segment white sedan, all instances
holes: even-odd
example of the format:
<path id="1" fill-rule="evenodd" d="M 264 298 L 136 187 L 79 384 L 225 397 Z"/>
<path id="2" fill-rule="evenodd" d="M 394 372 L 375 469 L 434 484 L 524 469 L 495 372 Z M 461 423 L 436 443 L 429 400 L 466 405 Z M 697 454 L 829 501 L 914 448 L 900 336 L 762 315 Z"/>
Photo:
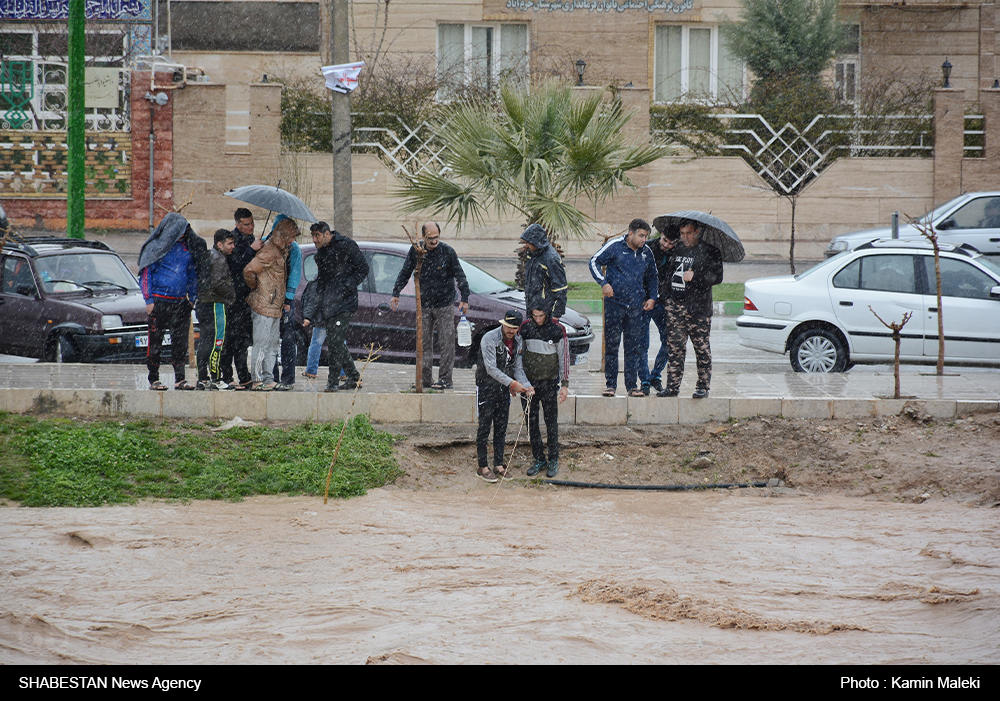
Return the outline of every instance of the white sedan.
<path id="1" fill-rule="evenodd" d="M 843 372 L 856 363 L 892 363 L 895 349 L 890 330 L 876 316 L 888 323 L 901 322 L 907 312 L 912 316 L 901 331 L 900 358 L 902 362 L 935 364 L 938 353 L 938 310 L 933 251 L 929 243 L 915 241 L 879 240 L 830 258 L 799 275 L 753 279 L 745 284 L 744 314 L 736 320 L 741 345 L 789 355 L 792 368 L 798 372 Z M 1000 366 L 1000 268 L 995 262 L 964 248 L 943 245 L 940 255 L 946 363 Z"/>

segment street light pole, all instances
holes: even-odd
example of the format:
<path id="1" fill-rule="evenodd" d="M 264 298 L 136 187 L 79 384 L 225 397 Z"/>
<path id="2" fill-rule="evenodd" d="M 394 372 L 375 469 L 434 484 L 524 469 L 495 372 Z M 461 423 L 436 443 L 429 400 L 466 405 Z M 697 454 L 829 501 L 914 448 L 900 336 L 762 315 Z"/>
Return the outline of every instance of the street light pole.
<path id="1" fill-rule="evenodd" d="M 333 166 L 332 181 L 333 187 L 334 229 L 348 237 L 353 239 L 353 200 L 351 150 L 352 126 L 350 108 L 350 94 L 332 91 L 332 128 Z M 344 64 L 349 62 L 349 19 L 348 0 L 332 0 L 331 25 L 331 56 L 333 64 Z"/>

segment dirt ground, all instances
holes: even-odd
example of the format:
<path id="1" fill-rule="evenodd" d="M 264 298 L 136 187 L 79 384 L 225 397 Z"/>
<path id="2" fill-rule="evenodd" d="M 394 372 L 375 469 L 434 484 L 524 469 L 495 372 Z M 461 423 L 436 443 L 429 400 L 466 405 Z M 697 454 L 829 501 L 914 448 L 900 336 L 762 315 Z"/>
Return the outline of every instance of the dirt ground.
<path id="1" fill-rule="evenodd" d="M 838 495 L 916 504 L 930 499 L 954 501 L 976 506 L 1000 507 L 1000 414 L 974 415 L 945 422 L 912 413 L 865 420 L 798 420 L 762 416 L 730 423 L 647 427 L 561 427 L 560 480 L 616 485 L 691 485 L 749 483 L 779 479 L 782 487 L 800 495 Z M 455 479 L 476 469 L 475 445 L 468 427 L 443 427 L 437 431 L 424 425 L 381 427 L 408 438 L 399 444 L 399 455 L 407 474 L 395 484 L 408 489 L 462 489 L 465 479 Z M 508 432 L 508 451 L 514 449 L 514 477 L 527 479 L 524 472 L 533 460 L 526 433 L 513 428 Z"/>
<path id="2" fill-rule="evenodd" d="M 240 502 L 151 503 L 94 509 L 0 509 L 0 663 L 135 663 L 220 664 L 249 663 L 463 663 L 1000 664 L 1000 518 L 1000 415 L 983 414 L 944 422 L 913 414 L 862 421 L 818 421 L 758 418 L 728 424 L 563 429 L 560 479 L 606 484 L 683 485 L 775 480 L 775 487 L 673 492 L 638 492 L 553 486 L 523 478 L 529 458 L 523 434 L 515 452 L 515 481 L 487 485 L 476 477 L 471 427 L 383 426 L 405 437 L 397 446 L 405 477 L 366 496 L 327 504 L 312 497 L 259 497 Z"/>

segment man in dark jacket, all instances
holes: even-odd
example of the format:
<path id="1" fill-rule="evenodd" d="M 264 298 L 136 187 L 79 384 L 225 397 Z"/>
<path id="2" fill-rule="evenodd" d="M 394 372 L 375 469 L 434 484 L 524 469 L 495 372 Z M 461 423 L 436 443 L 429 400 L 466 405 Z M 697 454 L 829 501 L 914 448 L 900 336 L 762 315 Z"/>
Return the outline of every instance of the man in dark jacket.
<path id="1" fill-rule="evenodd" d="M 528 251 L 526 258 L 524 273 L 524 290 L 527 310 L 542 309 L 557 319 L 564 315 L 567 301 L 568 283 L 560 254 L 550 243 L 544 229 L 539 224 L 532 224 L 525 229 L 520 238 L 527 245 Z"/>
<path id="2" fill-rule="evenodd" d="M 197 302 L 198 291 L 197 270 L 192 252 L 193 244 L 198 242 L 205 248 L 205 243 L 193 231 L 185 218 L 177 213 L 168 213 L 144 244 L 140 253 L 138 265 L 141 287 L 149 317 L 149 332 L 147 352 L 147 366 L 150 389 L 165 391 L 166 387 L 158 380 L 162 345 L 165 333 L 169 330 L 171 334 L 171 360 L 175 375 L 174 389 L 195 389 L 185 380 L 190 312 Z"/>
<path id="3" fill-rule="evenodd" d="M 665 306 L 670 327 L 670 342 L 667 383 L 662 392 L 658 392 L 656 396 L 669 397 L 678 395 L 683 375 L 687 340 L 689 336 L 696 354 L 698 379 L 693 398 L 707 398 L 709 394 L 712 362 L 709 340 L 712 312 L 712 287 L 723 280 L 723 262 L 719 249 L 700 240 L 702 224 L 686 219 L 680 223 L 681 244 L 675 247 L 671 264 L 673 269 L 665 283 L 670 289 L 670 297 Z"/>
<path id="4" fill-rule="evenodd" d="M 200 328 L 200 337 L 196 355 L 198 370 L 198 390 L 232 390 L 232 386 L 220 380 L 221 360 L 226 336 L 227 310 L 236 300 L 227 259 L 235 247 L 235 235 L 227 229 L 220 229 L 215 232 L 213 249 L 207 254 L 207 264 L 199 273 L 199 296 L 196 311 Z"/>
<path id="5" fill-rule="evenodd" d="M 230 307 L 227 323 L 226 339 L 221 360 L 221 380 L 237 389 L 249 389 L 252 384 L 252 377 L 248 365 L 248 350 L 252 343 L 252 312 L 246 300 L 250 292 L 243 275 L 244 268 L 251 262 L 263 244 L 254 237 L 255 223 L 252 213 L 247 208 L 239 208 L 234 212 L 235 226 L 233 232 L 235 245 L 233 252 L 226 260 L 231 274 L 236 300 Z M 236 381 L 234 381 L 234 363 L 236 371 Z"/>
<path id="6" fill-rule="evenodd" d="M 317 249 L 314 259 L 317 266 L 316 288 L 314 293 L 303 308 L 303 327 L 309 328 L 313 320 L 322 319 L 327 335 L 329 366 L 329 374 L 325 391 L 333 392 L 339 389 L 350 390 L 358 388 L 360 376 L 345 342 L 350 321 L 358 307 L 357 285 L 368 275 L 369 266 L 357 243 L 340 233 L 332 230 L 326 222 L 320 221 L 311 226 L 312 237 Z M 344 385 L 339 384 L 341 369 L 345 371 L 346 379 Z"/>
<path id="7" fill-rule="evenodd" d="M 524 393 L 530 397 L 535 392 L 523 371 L 523 357 L 524 344 L 518 333 L 523 321 L 522 313 L 509 309 L 500 321 L 500 326 L 485 333 L 482 337 L 478 354 L 476 375 L 478 424 L 477 441 L 478 476 L 488 482 L 495 482 L 500 478 L 511 478 L 504 465 L 505 443 L 511 397 L 518 393 Z M 487 448 L 491 427 L 493 431 L 493 442 L 494 468 L 489 468 Z"/>
<path id="8" fill-rule="evenodd" d="M 669 357 L 669 326 L 665 305 L 670 296 L 670 286 L 664 284 L 664 280 L 668 280 L 673 271 L 672 265 L 674 248 L 679 240 L 679 231 L 676 225 L 668 225 L 659 237 L 648 241 L 647 244 L 653 252 L 657 269 L 659 296 L 649 314 L 659 333 L 660 347 L 650 371 L 650 386 L 658 392 L 663 391 L 662 374 L 666 367 Z M 643 327 L 648 335 L 648 324 Z"/>
<path id="9" fill-rule="evenodd" d="M 470 290 L 466 276 L 455 251 L 451 246 L 440 241 L 440 228 L 436 222 L 427 222 L 421 228 L 424 255 L 420 275 L 423 356 L 422 381 L 424 387 L 441 390 L 452 388 L 455 351 L 455 338 L 456 324 L 454 314 L 455 290 L 456 282 L 461 296 L 459 309 L 462 314 L 467 313 Z M 398 308 L 400 294 L 416 268 L 418 251 L 412 246 L 393 287 L 390 305 L 393 310 Z M 440 356 L 438 381 L 432 384 L 433 350 L 433 338 L 437 334 Z"/>
<path id="10" fill-rule="evenodd" d="M 554 478 L 558 473 L 559 443 L 558 418 L 558 403 L 564 402 L 568 396 L 570 357 L 566 329 L 544 310 L 538 308 L 530 310 L 530 318 L 520 326 L 520 335 L 524 342 L 524 353 L 523 364 L 525 375 L 536 391 L 531 398 L 528 419 L 529 436 L 535 463 L 526 472 L 530 478 L 544 469 L 548 478 Z M 548 454 L 546 459 L 546 444 L 542 441 L 538 415 L 541 410 L 544 416 L 547 432 L 547 444 Z M 529 408 L 528 400 L 522 398 L 522 408 Z"/>

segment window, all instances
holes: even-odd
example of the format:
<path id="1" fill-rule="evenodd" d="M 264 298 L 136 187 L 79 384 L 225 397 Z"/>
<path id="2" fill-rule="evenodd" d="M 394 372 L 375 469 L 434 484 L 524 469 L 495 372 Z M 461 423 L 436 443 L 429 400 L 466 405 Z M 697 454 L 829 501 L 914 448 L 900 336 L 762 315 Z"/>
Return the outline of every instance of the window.
<path id="1" fill-rule="evenodd" d="M 528 33 L 526 24 L 503 24 L 489 25 L 467 24 L 438 24 L 437 77 L 442 87 L 438 95 L 439 99 L 447 99 L 452 91 L 449 87 L 475 84 L 493 91 L 502 81 L 511 80 L 519 81 L 527 78 Z"/>
<path id="2" fill-rule="evenodd" d="M 832 281 L 835 287 L 845 289 L 856 289 L 915 294 L 916 290 L 914 270 L 914 257 L 907 255 L 876 255 L 857 259 L 835 275 Z"/>
<path id="3" fill-rule="evenodd" d="M 990 300 L 990 290 L 997 284 L 992 278 L 969 263 L 947 258 L 941 258 L 940 263 L 943 296 Z M 935 273 L 932 259 L 927 256 L 925 269 L 927 277 L 927 288 L 930 294 L 936 294 L 936 284 Z"/>
<path id="4" fill-rule="evenodd" d="M 851 24 L 848 30 L 849 40 L 843 50 L 838 53 L 835 65 L 835 94 L 837 100 L 852 104 L 856 102 L 857 95 L 860 61 L 860 24 Z"/>
<path id="5" fill-rule="evenodd" d="M 739 101 L 744 98 L 744 65 L 729 54 L 727 43 L 717 27 L 713 25 L 689 25 L 659 24 L 655 28 L 654 99 L 661 102 L 677 101 L 688 97 L 701 100 Z"/>

